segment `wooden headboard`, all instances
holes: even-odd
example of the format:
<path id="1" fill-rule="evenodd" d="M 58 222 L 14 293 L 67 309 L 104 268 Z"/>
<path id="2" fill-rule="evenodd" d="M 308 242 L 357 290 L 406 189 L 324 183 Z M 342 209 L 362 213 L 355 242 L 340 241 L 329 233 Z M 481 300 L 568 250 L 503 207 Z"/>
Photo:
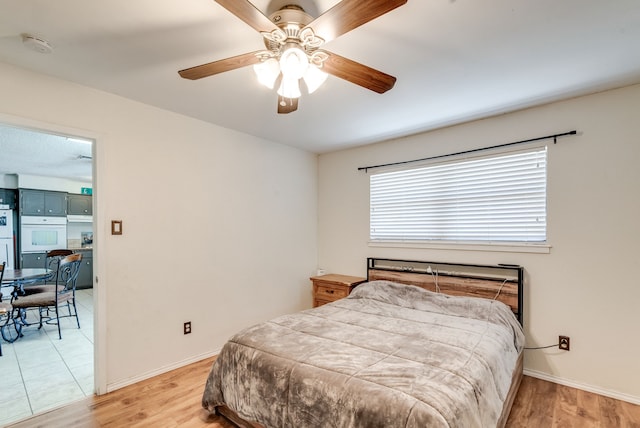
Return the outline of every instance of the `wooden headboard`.
<path id="1" fill-rule="evenodd" d="M 511 307 L 521 325 L 523 324 L 523 282 L 524 268 L 517 265 L 480 265 L 419 261 L 373 258 L 368 258 L 367 281 L 384 280 L 415 285 L 431 291 L 436 291 L 436 279 L 439 292 L 456 296 L 468 296 L 499 300 Z"/>

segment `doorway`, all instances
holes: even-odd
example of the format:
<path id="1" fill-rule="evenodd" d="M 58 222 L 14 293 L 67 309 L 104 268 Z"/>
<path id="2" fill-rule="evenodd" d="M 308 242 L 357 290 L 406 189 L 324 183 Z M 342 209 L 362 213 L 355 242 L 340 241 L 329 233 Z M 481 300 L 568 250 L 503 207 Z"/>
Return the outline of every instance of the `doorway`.
<path id="1" fill-rule="evenodd" d="M 0 426 L 94 394 L 96 388 L 94 363 L 95 357 L 94 322 L 96 318 L 94 308 L 97 297 L 94 292 L 95 267 L 93 261 L 94 228 L 93 219 L 95 171 L 94 167 L 95 137 L 85 137 L 74 130 L 51 131 L 29 126 L 18 125 L 0 122 L 0 195 L 4 196 L 0 206 L 9 207 L 14 214 L 14 263 L 16 268 L 39 267 L 41 254 L 36 251 L 29 251 L 21 245 L 20 226 L 25 209 L 22 203 L 25 191 L 33 193 L 44 192 L 49 195 L 64 196 L 67 203 L 63 214 L 56 213 L 57 220 L 64 218 L 66 232 L 65 247 L 83 255 L 76 300 L 80 324 L 79 329 L 74 318 L 60 319 L 62 339 L 58 338 L 57 325 L 45 325 L 41 329 L 37 325 L 24 326 L 22 336 L 12 343 L 2 342 L 3 355 L 0 359 L 0 371 L 3 382 L 3 390 L 0 394 Z M 78 200 L 84 200 L 84 212 L 68 212 L 76 209 Z M 27 314 L 28 322 L 37 319 L 37 314 Z M 7 287 L 3 287 L 3 301 L 8 299 Z M 73 200 L 75 205 L 69 205 L 69 200 Z M 86 212 L 86 200 L 90 211 Z"/>

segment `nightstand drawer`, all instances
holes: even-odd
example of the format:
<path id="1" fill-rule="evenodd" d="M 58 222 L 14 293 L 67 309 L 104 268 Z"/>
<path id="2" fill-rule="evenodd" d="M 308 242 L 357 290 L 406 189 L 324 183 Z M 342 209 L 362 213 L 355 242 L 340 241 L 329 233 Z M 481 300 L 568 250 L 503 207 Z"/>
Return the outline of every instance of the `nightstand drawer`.
<path id="1" fill-rule="evenodd" d="M 315 299 L 314 300 L 313 306 L 316 307 L 318 307 L 328 303 L 329 303 L 333 302 L 331 300 Z"/>
<path id="2" fill-rule="evenodd" d="M 339 288 L 320 284 L 318 284 L 316 292 L 316 298 L 321 300 L 325 299 L 329 300 L 333 300 L 345 297 L 347 297 L 349 293 L 349 289 L 344 287 Z"/>

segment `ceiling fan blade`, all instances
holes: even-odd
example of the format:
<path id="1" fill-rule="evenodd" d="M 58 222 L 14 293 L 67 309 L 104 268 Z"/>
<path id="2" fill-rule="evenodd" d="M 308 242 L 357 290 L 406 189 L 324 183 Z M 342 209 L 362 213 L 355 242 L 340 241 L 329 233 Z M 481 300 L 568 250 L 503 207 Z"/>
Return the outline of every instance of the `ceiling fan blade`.
<path id="1" fill-rule="evenodd" d="M 298 98 L 286 98 L 278 95 L 278 114 L 287 114 L 297 110 L 298 106 Z"/>
<path id="2" fill-rule="evenodd" d="M 315 34 L 326 42 L 330 41 L 396 8 L 405 4 L 408 0 L 371 0 L 367 1 L 357 0 L 343 0 L 310 23 L 306 26 L 312 28 Z"/>
<path id="3" fill-rule="evenodd" d="M 248 0 L 214 0 L 219 4 L 233 14 L 250 26 L 259 32 L 271 32 L 279 28 L 274 23 L 259 10 Z"/>
<path id="4" fill-rule="evenodd" d="M 224 72 L 255 64 L 260 62 L 259 53 L 264 51 L 256 51 L 204 64 L 179 71 L 180 76 L 186 79 L 195 80 Z"/>
<path id="5" fill-rule="evenodd" d="M 392 76 L 331 52 L 324 51 L 329 55 L 323 64 L 321 70 L 327 73 L 368 89 L 381 94 L 393 88 L 397 78 Z"/>

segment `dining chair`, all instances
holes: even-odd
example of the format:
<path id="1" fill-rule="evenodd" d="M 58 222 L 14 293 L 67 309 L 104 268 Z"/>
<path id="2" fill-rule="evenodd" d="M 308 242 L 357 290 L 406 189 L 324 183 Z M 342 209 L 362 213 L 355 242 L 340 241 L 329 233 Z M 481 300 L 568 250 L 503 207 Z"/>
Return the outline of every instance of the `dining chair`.
<path id="1" fill-rule="evenodd" d="M 2 263 L 0 266 L 0 287 L 2 284 L 2 280 L 4 275 L 5 265 L 6 267 L 6 262 L 2 262 Z M 0 288 L 0 302 L 2 301 L 3 295 L 1 291 L 1 286 Z"/>
<path id="2" fill-rule="evenodd" d="M 0 324 L 3 325 L 8 323 L 11 317 L 12 307 L 10 303 L 2 301 L 3 294 L 0 290 Z M 2 280 L 4 276 L 4 272 L 6 264 L 6 262 L 2 262 L 0 265 L 0 284 L 2 284 Z M 0 356 L 2 356 L 2 343 L 1 345 L 2 340 L 0 340 Z M 6 315 L 7 319 L 3 321 L 3 319 Z"/>
<path id="3" fill-rule="evenodd" d="M 46 253 L 45 262 L 45 268 L 50 269 L 53 271 L 57 271 L 59 263 L 63 258 L 73 254 L 73 251 L 68 249 L 54 249 Z M 47 278 L 48 281 L 52 278 Z"/>
<path id="4" fill-rule="evenodd" d="M 30 292 L 23 295 L 14 296 L 11 302 L 14 309 L 25 311 L 32 308 L 38 308 L 39 316 L 39 329 L 43 327 L 43 323 L 51 324 L 55 323 L 58 329 L 59 339 L 61 339 L 61 332 L 60 319 L 67 317 L 75 317 L 78 328 L 80 328 L 79 318 L 77 311 L 75 295 L 77 278 L 81 266 L 82 254 L 78 253 L 66 256 L 59 261 L 55 275 L 55 282 L 49 286 L 39 286 L 44 288 L 38 292 Z M 60 307 L 66 304 L 69 315 L 61 315 L 60 311 Z M 55 316 L 50 314 L 49 311 L 55 312 Z M 24 315 L 21 319 L 25 320 Z"/>
<path id="5" fill-rule="evenodd" d="M 73 251 L 68 249 L 54 249 L 46 253 L 44 268 L 51 270 L 51 274 L 39 282 L 30 285 L 26 285 L 22 288 L 25 295 L 47 291 L 53 291 L 55 286 L 54 284 L 59 263 L 65 257 L 73 254 Z"/>

